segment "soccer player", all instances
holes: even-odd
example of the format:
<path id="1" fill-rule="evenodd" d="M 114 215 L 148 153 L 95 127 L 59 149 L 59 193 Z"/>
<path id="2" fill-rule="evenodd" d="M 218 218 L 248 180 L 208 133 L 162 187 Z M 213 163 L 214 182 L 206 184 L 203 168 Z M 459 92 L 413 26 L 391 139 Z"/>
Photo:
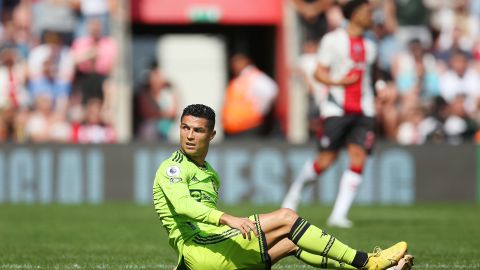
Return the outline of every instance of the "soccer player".
<path id="1" fill-rule="evenodd" d="M 342 9 L 345 17 L 350 21 L 345 28 L 340 28 L 325 35 L 321 42 L 318 53 L 318 63 L 315 76 L 318 81 L 329 87 L 328 95 L 321 106 L 321 116 L 324 121 L 323 133 L 318 142 L 320 151 L 315 160 L 307 162 L 291 186 L 283 202 L 282 207 L 296 210 L 303 187 L 306 183 L 312 183 L 323 172 L 334 163 L 342 146 L 346 146 L 350 162 L 349 168 L 343 173 L 340 183 L 339 191 L 331 214 L 327 221 L 328 225 L 346 228 L 353 226 L 347 215 L 362 179 L 362 173 L 365 162 L 374 142 L 374 95 L 371 84 L 371 73 L 370 69 L 375 59 L 376 51 L 374 43 L 362 37 L 365 31 L 372 23 L 372 7 L 367 0 L 351 0 L 344 5 Z"/>
<path id="2" fill-rule="evenodd" d="M 153 194 L 155 209 L 169 236 L 169 242 L 179 255 L 177 269 L 209 270 L 218 269 L 267 269 L 282 258 L 293 254 L 301 260 L 314 266 L 335 269 L 386 269 L 404 261 L 407 243 L 401 242 L 385 250 L 370 254 L 352 249 L 329 234 L 300 217 L 291 209 L 281 209 L 267 214 L 255 214 L 249 217 L 237 217 L 218 210 L 216 206 L 220 181 L 216 172 L 205 159 L 209 148 L 210 142 L 215 136 L 215 113 L 210 107 L 199 104 L 186 106 L 182 114 L 180 126 L 180 148 L 161 164 L 156 174 L 153 186 Z M 401 269 L 411 269 L 404 263 Z"/>

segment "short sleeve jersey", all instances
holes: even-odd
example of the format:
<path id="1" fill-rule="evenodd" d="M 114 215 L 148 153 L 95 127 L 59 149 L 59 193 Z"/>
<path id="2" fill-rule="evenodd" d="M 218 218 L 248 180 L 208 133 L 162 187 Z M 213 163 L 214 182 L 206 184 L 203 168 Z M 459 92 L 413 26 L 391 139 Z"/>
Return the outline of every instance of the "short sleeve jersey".
<path id="1" fill-rule="evenodd" d="M 219 224 L 219 220 L 223 212 L 217 210 L 216 205 L 218 200 L 219 178 L 217 173 L 206 161 L 203 167 L 197 165 L 182 152 L 179 150 L 173 153 L 170 158 L 162 162 L 156 174 L 153 186 L 153 197 L 155 208 L 163 225 L 166 229 L 169 236 L 169 244 L 181 255 L 184 243 L 195 236 L 201 230 L 208 230 L 208 228 Z"/>
<path id="2" fill-rule="evenodd" d="M 317 55 L 317 60 L 318 64 L 329 69 L 329 77 L 333 80 L 337 81 L 347 76 L 358 76 L 359 80 L 351 85 L 345 86 L 330 86 L 328 90 L 328 96 L 323 100 L 321 113 L 323 117 L 340 116 L 348 114 L 358 114 L 368 116 L 374 116 L 374 96 L 371 79 L 371 69 L 376 57 L 376 48 L 373 42 L 361 36 L 357 37 L 351 37 L 344 28 L 340 28 L 325 35 L 321 41 Z"/>

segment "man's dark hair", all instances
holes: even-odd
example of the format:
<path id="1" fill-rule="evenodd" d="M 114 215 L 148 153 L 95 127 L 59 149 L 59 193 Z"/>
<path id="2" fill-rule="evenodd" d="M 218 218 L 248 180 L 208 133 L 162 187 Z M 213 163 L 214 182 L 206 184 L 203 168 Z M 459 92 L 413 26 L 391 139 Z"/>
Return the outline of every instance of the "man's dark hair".
<path id="1" fill-rule="evenodd" d="M 191 104 L 186 107 L 183 111 L 182 116 L 181 114 L 181 118 L 182 120 L 184 116 L 188 116 L 188 115 L 200 118 L 204 118 L 208 120 L 208 129 L 213 130 L 215 126 L 215 113 L 213 109 L 205 105 L 201 104 Z"/>
<path id="2" fill-rule="evenodd" d="M 343 5 L 342 10 L 344 17 L 349 20 L 351 19 L 351 17 L 356 10 L 358 8 L 364 4 L 368 4 L 370 2 L 367 0 L 350 0 L 345 4 Z"/>

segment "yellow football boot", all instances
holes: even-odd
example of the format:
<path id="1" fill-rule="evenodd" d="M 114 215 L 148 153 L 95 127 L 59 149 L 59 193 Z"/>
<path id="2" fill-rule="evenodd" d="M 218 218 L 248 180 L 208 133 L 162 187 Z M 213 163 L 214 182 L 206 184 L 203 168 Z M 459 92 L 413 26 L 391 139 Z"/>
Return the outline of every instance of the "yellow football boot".
<path id="1" fill-rule="evenodd" d="M 396 265 L 397 265 L 400 259 L 403 258 L 407 250 L 407 242 L 402 241 L 385 250 L 379 250 L 373 253 L 369 254 L 369 258 L 366 264 L 362 269 L 365 270 L 384 270 Z"/>

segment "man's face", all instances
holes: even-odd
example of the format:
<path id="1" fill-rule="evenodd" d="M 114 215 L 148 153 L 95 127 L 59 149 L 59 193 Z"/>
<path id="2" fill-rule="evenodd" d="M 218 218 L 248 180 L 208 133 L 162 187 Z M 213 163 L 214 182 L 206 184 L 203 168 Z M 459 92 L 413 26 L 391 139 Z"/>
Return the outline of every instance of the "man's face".
<path id="1" fill-rule="evenodd" d="M 364 28 L 370 28 L 372 25 L 373 21 L 372 17 L 373 9 L 371 5 L 372 4 L 366 3 L 357 8 L 353 14 L 352 15 L 351 20 L 355 22 L 357 24 Z"/>
<path id="2" fill-rule="evenodd" d="M 232 57 L 230 63 L 231 69 L 234 76 L 238 76 L 245 67 L 249 65 L 249 63 L 248 59 L 241 55 L 236 55 Z"/>
<path id="3" fill-rule="evenodd" d="M 208 129 L 208 120 L 204 118 L 201 118 L 189 115 L 185 115 L 181 120 L 180 129 L 180 146 L 184 153 L 193 158 L 198 157 L 205 156 L 208 151 L 210 141 L 215 137 L 216 131 Z"/>

